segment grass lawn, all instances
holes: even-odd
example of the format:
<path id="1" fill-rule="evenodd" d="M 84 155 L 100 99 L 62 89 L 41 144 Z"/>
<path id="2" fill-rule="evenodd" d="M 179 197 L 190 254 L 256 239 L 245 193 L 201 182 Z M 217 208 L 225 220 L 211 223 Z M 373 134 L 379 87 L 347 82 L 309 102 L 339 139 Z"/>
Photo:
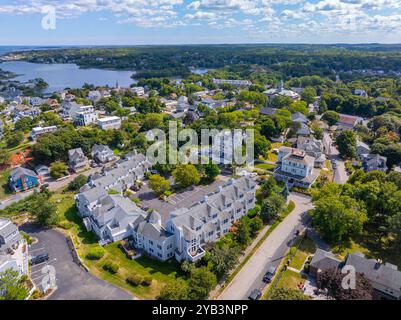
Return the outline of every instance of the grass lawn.
<path id="1" fill-rule="evenodd" d="M 290 248 L 290 256 L 294 254 L 295 253 L 290 263 L 290 267 L 300 270 L 308 256 L 312 254 L 316 251 L 316 246 L 313 241 L 309 238 L 305 239 L 304 238 L 297 251 L 296 248 L 297 246 L 302 239 L 303 237 L 301 239 L 301 237 L 296 240 L 295 245 Z"/>
<path id="2" fill-rule="evenodd" d="M 255 165 L 256 168 L 270 171 L 274 170 L 276 166 L 271 164 L 265 163 L 259 163 Z"/>
<path id="3" fill-rule="evenodd" d="M 340 247 L 341 246 L 336 246 L 332 248 L 333 252 L 341 258 L 343 258 L 349 253 L 362 252 L 367 258 L 374 259 L 380 259 L 385 262 L 389 262 L 398 266 L 399 270 L 401 267 L 401 256 L 399 252 L 391 246 L 391 244 L 388 239 L 384 239 L 381 241 L 373 237 L 371 233 L 365 231 L 365 233 L 360 237 L 354 239 Z"/>
<path id="4" fill-rule="evenodd" d="M 0 199 L 4 199 L 12 195 L 12 191 L 9 189 L 8 184 L 8 180 L 11 170 L 12 169 L 7 169 L 5 170 L 0 172 Z"/>
<path id="5" fill-rule="evenodd" d="M 302 284 L 303 285 L 305 281 L 302 277 L 301 274 L 291 270 L 288 270 L 284 271 L 280 279 L 277 284 L 276 288 L 299 289 L 298 285 Z"/>
<path id="6" fill-rule="evenodd" d="M 74 197 L 73 193 L 67 193 L 62 194 L 58 193 L 53 195 L 52 199 L 57 205 L 60 220 L 59 226 L 63 228 L 67 234 L 71 235 L 76 245 L 78 253 L 92 274 L 119 287 L 125 289 L 141 299 L 154 299 L 158 297 L 161 289 L 167 282 L 172 281 L 178 277 L 185 278 L 180 272 L 180 265 L 173 259 L 168 262 L 161 262 L 146 257 L 142 257 L 135 260 L 128 259 L 123 251 L 118 247 L 118 243 L 114 243 L 106 246 L 103 258 L 97 261 L 86 259 L 87 253 L 92 249 L 98 247 L 97 239 L 94 233 L 86 231 L 81 219 L 78 215 L 75 205 Z M 129 275 L 135 275 L 148 276 L 152 278 L 152 282 L 150 286 L 141 286 L 134 287 L 127 284 L 125 280 Z M 115 263 L 120 267 L 116 274 L 111 274 L 103 269 L 103 264 L 107 261 Z"/>

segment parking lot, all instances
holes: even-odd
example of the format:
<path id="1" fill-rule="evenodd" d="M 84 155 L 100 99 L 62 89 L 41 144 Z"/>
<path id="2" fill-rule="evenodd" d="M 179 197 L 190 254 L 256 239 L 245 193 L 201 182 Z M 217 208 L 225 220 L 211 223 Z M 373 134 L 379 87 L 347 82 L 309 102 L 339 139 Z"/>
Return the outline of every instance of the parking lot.
<path id="1" fill-rule="evenodd" d="M 174 194 L 166 199 L 167 201 L 159 199 L 147 184 L 143 185 L 136 195 L 141 201 L 141 206 L 151 208 L 160 213 L 162 218 L 162 222 L 164 225 L 169 217 L 170 212 L 179 209 L 177 208 L 188 207 L 192 205 L 197 202 L 201 201 L 205 195 L 215 191 L 218 187 L 224 185 L 231 178 L 228 176 L 219 176 L 217 180 L 209 185 L 195 186 Z"/>
<path id="2" fill-rule="evenodd" d="M 48 261 L 37 265 L 31 266 L 31 276 L 36 286 L 42 290 L 53 280 L 57 288 L 55 292 L 48 298 L 51 300 L 131 300 L 135 298 L 127 292 L 93 276 L 75 263 L 65 237 L 62 233 L 52 229 L 44 229 L 34 225 L 24 225 L 20 229 L 26 232 L 32 237 L 38 239 L 38 243 L 32 244 L 29 248 L 29 256 L 36 256 L 42 253 L 48 253 L 49 257 Z"/>

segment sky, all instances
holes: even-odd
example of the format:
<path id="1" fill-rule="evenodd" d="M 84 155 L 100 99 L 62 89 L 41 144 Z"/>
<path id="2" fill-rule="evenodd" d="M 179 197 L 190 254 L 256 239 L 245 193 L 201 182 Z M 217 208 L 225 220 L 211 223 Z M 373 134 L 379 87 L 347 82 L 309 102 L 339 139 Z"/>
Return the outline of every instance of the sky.
<path id="1" fill-rule="evenodd" d="M 401 43 L 401 0 L 0 0 L 0 45 L 133 45 L 156 44 L 200 44 L 225 43 Z"/>

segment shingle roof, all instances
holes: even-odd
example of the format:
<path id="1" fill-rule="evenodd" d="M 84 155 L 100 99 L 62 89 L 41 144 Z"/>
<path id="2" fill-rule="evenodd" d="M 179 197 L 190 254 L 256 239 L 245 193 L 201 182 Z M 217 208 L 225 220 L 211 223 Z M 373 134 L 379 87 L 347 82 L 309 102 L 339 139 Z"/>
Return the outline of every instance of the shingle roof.
<path id="1" fill-rule="evenodd" d="M 325 271 L 334 268 L 338 268 L 341 263 L 341 260 L 337 259 L 333 253 L 325 251 L 321 249 L 317 249 L 310 263 L 310 266 L 314 267 L 319 270 Z"/>

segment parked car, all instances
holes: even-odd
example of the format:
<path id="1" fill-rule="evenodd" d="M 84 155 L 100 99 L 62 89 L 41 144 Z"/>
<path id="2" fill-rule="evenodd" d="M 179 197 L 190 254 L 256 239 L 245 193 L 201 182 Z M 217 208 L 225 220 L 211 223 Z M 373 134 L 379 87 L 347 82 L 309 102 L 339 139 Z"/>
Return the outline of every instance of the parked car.
<path id="1" fill-rule="evenodd" d="M 263 282 L 268 283 L 270 283 L 273 279 L 276 271 L 275 267 L 270 267 L 266 274 L 265 274 L 263 278 Z"/>
<path id="2" fill-rule="evenodd" d="M 251 293 L 249 297 L 248 296 L 249 300 L 259 300 L 261 298 L 262 294 L 260 290 L 256 289 L 254 289 Z"/>
<path id="3" fill-rule="evenodd" d="M 44 253 L 42 254 L 41 254 L 37 256 L 32 257 L 30 261 L 31 265 L 34 265 L 42 263 L 49 260 L 49 256 L 48 253 Z"/>

